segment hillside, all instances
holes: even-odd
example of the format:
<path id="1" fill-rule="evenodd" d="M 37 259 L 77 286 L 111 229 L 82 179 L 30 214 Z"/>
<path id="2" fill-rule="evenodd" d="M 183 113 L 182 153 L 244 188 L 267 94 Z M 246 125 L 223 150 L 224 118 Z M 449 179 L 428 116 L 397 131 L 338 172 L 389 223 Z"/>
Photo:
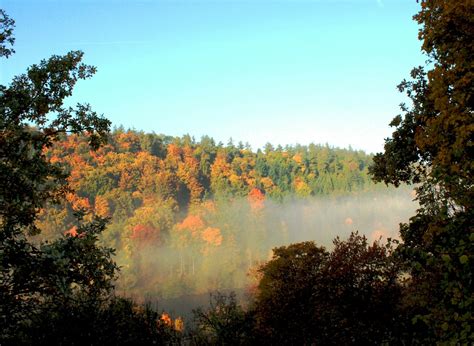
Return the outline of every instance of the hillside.
<path id="1" fill-rule="evenodd" d="M 147 295 L 168 297 L 205 292 L 209 290 L 229 288 L 249 288 L 254 279 L 247 275 L 258 265 L 269 258 L 273 247 L 298 241 L 313 239 L 328 246 L 336 235 L 347 235 L 353 230 L 360 230 L 375 239 L 381 236 L 396 235 L 396 225 L 414 211 L 414 204 L 410 204 L 410 190 L 396 193 L 370 181 L 366 173 L 372 157 L 363 152 L 318 145 L 273 148 L 269 143 L 264 150 L 255 152 L 241 144 L 217 144 L 207 136 L 197 142 L 188 136 L 178 138 L 132 131 L 116 130 L 109 135 L 108 144 L 94 152 L 90 150 L 85 138 L 75 135 L 65 137 L 52 148 L 47 149 L 46 154 L 50 161 L 67 167 L 70 171 L 69 183 L 73 190 L 63 205 L 51 205 L 43 211 L 39 225 L 43 229 L 42 238 L 54 238 L 66 232 L 74 234 L 77 221 L 73 214 L 80 210 L 84 211 L 86 220 L 94 214 L 111 219 L 102 237 L 102 243 L 117 250 L 117 260 L 122 269 L 119 285 L 120 289 L 141 299 Z"/>

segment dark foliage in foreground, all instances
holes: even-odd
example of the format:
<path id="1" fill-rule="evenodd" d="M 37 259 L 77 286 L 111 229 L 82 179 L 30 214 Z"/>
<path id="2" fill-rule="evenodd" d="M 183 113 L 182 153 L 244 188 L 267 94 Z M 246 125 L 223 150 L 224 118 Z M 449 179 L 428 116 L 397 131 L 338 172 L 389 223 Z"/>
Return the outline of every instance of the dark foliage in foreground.
<path id="1" fill-rule="evenodd" d="M 105 228 L 106 220 L 99 217 L 86 221 L 80 213 L 76 214 L 79 226 L 73 234 L 65 235 L 51 242 L 34 243 L 30 236 L 41 232 L 36 223 L 39 211 L 48 203 L 58 202 L 69 189 L 63 168 L 47 159 L 44 153 L 45 148 L 51 147 L 63 133 L 83 133 L 88 136 L 90 147 L 95 150 L 104 142 L 110 122 L 92 111 L 88 105 L 79 105 L 75 108 L 63 107 L 64 99 L 72 94 L 73 87 L 79 79 L 87 79 L 94 74 L 95 68 L 81 63 L 82 52 L 71 52 L 63 56 L 54 56 L 30 67 L 26 73 L 14 78 L 9 86 L 0 85 L 0 304 L 0 345 L 112 344 L 152 344 L 171 340 L 173 334 L 172 329 L 163 324 L 156 313 L 147 307 L 141 308 L 129 301 L 113 297 L 113 282 L 116 277 L 117 267 L 112 258 L 113 250 L 98 244 L 98 236 Z M 1 9 L 0 14 L 0 57 L 9 57 L 12 53 L 14 21 Z"/>
<path id="2" fill-rule="evenodd" d="M 401 292 L 401 286 L 398 281 L 399 270 L 391 255 L 392 249 L 390 243 L 385 246 L 376 242 L 369 246 L 366 238 L 355 233 L 344 241 L 337 238 L 334 242 L 334 248 L 331 252 L 310 242 L 296 244 L 275 249 L 273 259 L 261 268 L 262 276 L 253 308 L 255 316 L 257 334 L 264 340 L 270 340 L 274 343 L 297 344 L 379 344 L 391 340 L 396 329 L 397 305 Z"/>
<path id="3" fill-rule="evenodd" d="M 193 340 L 198 344 L 292 344 L 296 345 L 313 344 L 335 345 L 348 344 L 379 344 L 397 340 L 399 327 L 397 320 L 399 311 L 398 307 L 402 286 L 398 280 L 399 268 L 393 260 L 391 244 L 383 245 L 377 242 L 369 245 L 365 237 L 354 233 L 346 240 L 335 239 L 333 251 L 328 251 L 312 242 L 305 242 L 275 249 L 273 258 L 259 269 L 262 275 L 254 301 L 248 308 L 244 309 L 236 303 L 235 295 L 226 296 L 219 293 L 211 298 L 211 306 L 208 310 L 199 309 L 194 312 L 196 328 L 193 334 Z"/>
<path id="4" fill-rule="evenodd" d="M 254 322 L 252 314 L 244 310 L 238 303 L 235 293 L 231 293 L 227 295 L 217 292 L 210 295 L 210 306 L 206 309 L 200 308 L 193 310 L 194 318 L 194 328 L 191 332 L 191 339 L 193 343 L 198 345 L 209 344 L 220 344 L 231 345 L 248 344 L 254 342 L 253 329 Z"/>
<path id="5" fill-rule="evenodd" d="M 416 183 L 420 208 L 408 224 L 402 225 L 400 232 L 403 242 L 397 251 L 404 264 L 404 269 L 410 276 L 404 301 L 409 323 L 406 328 L 408 340 L 416 339 L 425 344 L 440 342 L 450 344 L 472 344 L 474 340 L 474 291 L 472 265 L 474 258 L 474 143 L 474 15 L 474 2 L 467 0 L 421 0 L 421 11 L 413 17 L 422 26 L 419 32 L 423 50 L 430 62 L 427 66 L 412 69 L 411 80 L 404 80 L 399 87 L 400 91 L 405 92 L 411 101 L 411 105 L 402 105 L 402 114 L 395 117 L 390 125 L 395 128 L 392 137 L 386 140 L 384 153 L 376 154 L 371 170 L 374 180 L 396 185 L 403 183 Z"/>
<path id="6" fill-rule="evenodd" d="M 159 314 L 148 306 L 140 306 L 127 299 L 116 297 L 110 299 L 100 305 L 92 304 L 89 298 L 76 295 L 73 300 L 59 304 L 53 302 L 40 306 L 41 313 L 34 315 L 31 319 L 29 325 L 19 332 L 16 339 L 12 340 L 14 344 L 49 345 L 144 345 L 171 344 L 179 340 L 179 334 L 172 328 L 161 321 Z"/>

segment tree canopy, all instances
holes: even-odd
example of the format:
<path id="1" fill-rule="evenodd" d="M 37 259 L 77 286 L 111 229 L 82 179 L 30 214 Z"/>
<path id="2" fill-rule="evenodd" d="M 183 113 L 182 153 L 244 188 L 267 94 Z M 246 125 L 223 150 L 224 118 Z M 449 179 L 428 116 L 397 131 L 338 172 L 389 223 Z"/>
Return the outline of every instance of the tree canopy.
<path id="1" fill-rule="evenodd" d="M 331 252 L 311 242 L 300 243 L 274 249 L 273 258 L 260 268 L 261 276 L 253 308 L 257 335 L 264 340 L 271 343 L 294 344 L 379 344 L 396 340 L 397 318 L 397 302 L 401 293 L 401 286 L 397 280 L 399 268 L 391 256 L 392 248 L 390 243 L 384 245 L 378 242 L 369 244 L 366 238 L 353 232 L 346 241 L 336 237 L 334 241 L 334 248 Z"/>
<path id="2" fill-rule="evenodd" d="M 413 17 L 421 25 L 419 37 L 428 60 L 426 66 L 413 69 L 411 73 L 412 80 L 404 80 L 399 87 L 400 91 L 406 92 L 412 103 L 401 107 L 403 113 L 394 118 L 391 124 L 395 129 L 391 138 L 386 139 L 385 152 L 376 155 L 371 172 L 375 180 L 397 185 L 401 182 L 417 184 L 417 198 L 421 207 L 411 221 L 401 227 L 402 245 L 398 252 L 406 261 L 407 269 L 411 275 L 410 287 L 413 296 L 407 300 L 407 305 L 412 307 L 412 321 L 422 332 L 417 336 L 426 342 L 434 341 L 472 343 L 474 339 L 472 310 L 473 300 L 472 266 L 474 247 L 473 205 L 474 197 L 473 169 L 474 165 L 473 120 L 474 92 L 474 16 L 474 5 L 473 1 L 421 0 L 421 11 Z"/>
<path id="3" fill-rule="evenodd" d="M 0 85 L 0 317 L 0 343 L 16 344 L 27 343 L 67 342 L 59 339 L 65 336 L 65 330 L 58 331 L 57 326 L 49 325 L 54 319 L 66 321 L 81 307 L 85 309 L 100 309 L 112 290 L 117 267 L 112 259 L 113 249 L 98 245 L 98 236 L 105 228 L 105 219 L 98 217 L 86 222 L 78 212 L 78 226 L 75 235 L 66 235 L 51 242 L 34 243 L 29 237 L 42 231 L 36 224 L 39 213 L 47 204 L 59 201 L 69 189 L 66 180 L 67 174 L 63 167 L 50 161 L 44 151 L 66 133 L 79 133 L 87 135 L 91 147 L 96 148 L 105 141 L 110 122 L 92 111 L 89 106 L 78 104 L 75 108 L 63 106 L 65 99 L 70 96 L 78 79 L 90 78 L 96 69 L 81 62 L 83 54 L 77 50 L 62 56 L 54 56 L 30 67 L 26 73 L 15 77 L 8 86 Z M 8 58 L 12 53 L 14 21 L 1 9 L 0 14 L 0 56 Z"/>

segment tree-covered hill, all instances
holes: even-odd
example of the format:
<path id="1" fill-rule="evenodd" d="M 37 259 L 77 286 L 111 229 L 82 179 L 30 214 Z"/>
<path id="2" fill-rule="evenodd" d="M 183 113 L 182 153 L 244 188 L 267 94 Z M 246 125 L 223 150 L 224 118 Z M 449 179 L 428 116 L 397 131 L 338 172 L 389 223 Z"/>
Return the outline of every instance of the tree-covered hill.
<path id="1" fill-rule="evenodd" d="M 91 151 L 85 137 L 78 135 L 65 136 L 44 153 L 51 162 L 68 168 L 71 191 L 67 194 L 67 200 L 60 205 L 51 204 L 42 211 L 38 225 L 43 230 L 41 239 L 53 239 L 67 233 L 75 235 L 77 225 L 74 213 L 82 209 L 88 219 L 95 215 L 111 219 L 102 236 L 102 243 L 117 250 L 117 260 L 122 269 L 118 286 L 129 294 L 168 297 L 205 292 L 214 289 L 250 287 L 252 280 L 248 275 L 249 270 L 268 258 L 273 247 L 310 239 L 329 244 L 334 236 L 359 229 L 373 238 L 393 235 L 395 226 L 399 221 L 406 220 L 414 209 L 414 205 L 407 206 L 399 201 L 410 202 L 410 191 L 405 190 L 402 200 L 399 194 L 384 194 L 385 188 L 370 181 L 367 175 L 371 157 L 363 152 L 320 145 L 275 147 L 269 144 L 262 150 L 254 152 L 246 145 L 216 144 L 209 136 L 197 141 L 188 136 L 177 138 L 116 128 L 109 136 L 107 144 L 95 151 Z M 372 200 L 383 195 L 384 203 Z M 392 209 L 387 213 L 387 202 Z"/>
<path id="2" fill-rule="evenodd" d="M 155 195 L 164 199 L 173 198 L 181 209 L 211 197 L 234 196 L 247 196 L 254 187 L 271 199 L 281 200 L 289 196 L 303 197 L 368 190 L 374 187 L 367 174 L 367 168 L 371 161 L 371 156 L 361 151 L 335 148 L 324 145 L 274 147 L 268 143 L 264 150 L 253 152 L 248 145 L 234 145 L 231 140 L 227 145 L 217 144 L 210 137 L 203 137 L 199 142 L 187 135 L 179 138 L 120 129 L 116 129 L 109 137 L 107 144 L 95 152 L 89 150 L 85 138 L 75 135 L 66 137 L 47 152 L 48 157 L 54 162 L 65 163 L 70 167 L 72 175 L 70 182 L 78 197 L 87 198 L 89 203 L 110 198 L 109 193 L 139 193 L 144 196 Z"/>

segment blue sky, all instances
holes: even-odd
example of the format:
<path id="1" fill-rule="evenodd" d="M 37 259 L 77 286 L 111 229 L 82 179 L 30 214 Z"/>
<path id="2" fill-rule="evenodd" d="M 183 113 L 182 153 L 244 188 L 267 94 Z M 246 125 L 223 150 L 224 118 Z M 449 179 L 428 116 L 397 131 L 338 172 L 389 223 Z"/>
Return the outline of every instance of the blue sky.
<path id="1" fill-rule="evenodd" d="M 273 144 L 324 143 L 374 152 L 382 150 L 384 138 L 392 133 L 387 123 L 400 112 L 398 106 L 404 99 L 395 86 L 409 74 L 410 69 L 424 62 L 417 36 L 418 26 L 412 19 L 419 6 L 415 0 L 202 0 L 128 0 L 0 0 L 0 4 L 16 22 L 16 54 L 9 59 L 0 61 L 0 83 L 8 84 L 12 76 L 24 72 L 28 66 L 52 55 L 79 49 L 85 52 L 85 62 L 97 66 L 99 72 L 90 80 L 80 82 L 70 103 L 87 102 L 118 126 L 171 135 L 189 134 L 198 139 L 204 134 L 226 143 L 231 136 L 236 141 L 249 142 L 254 150 L 269 142 Z"/>

